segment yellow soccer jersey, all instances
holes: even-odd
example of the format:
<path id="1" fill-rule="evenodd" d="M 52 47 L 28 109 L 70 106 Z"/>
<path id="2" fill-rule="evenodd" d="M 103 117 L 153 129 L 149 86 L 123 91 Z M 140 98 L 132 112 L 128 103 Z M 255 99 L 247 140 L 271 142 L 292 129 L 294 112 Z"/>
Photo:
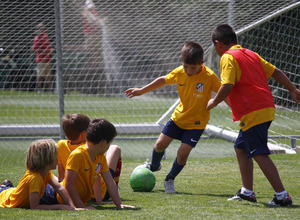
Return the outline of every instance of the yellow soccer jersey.
<path id="1" fill-rule="evenodd" d="M 223 54 L 221 58 L 220 64 L 221 72 L 221 80 L 222 84 L 230 84 L 234 85 L 240 80 L 241 76 L 241 70 L 237 61 L 232 55 L 228 54 Z M 275 114 L 275 108 L 266 108 L 256 111 L 252 112 L 243 116 L 240 120 L 240 128 L 245 131 L 254 126 L 265 122 L 274 120 Z M 267 79 L 271 77 L 274 72 L 276 67 L 262 58 L 257 54 L 261 62 L 263 68 L 266 75 Z M 240 49 L 243 48 L 239 45 L 235 45 L 229 49 Z"/>
<path id="2" fill-rule="evenodd" d="M 10 188 L 1 192 L 0 195 L 0 207 L 5 208 L 30 208 L 29 194 L 35 192 L 39 192 L 39 196 L 40 200 L 45 191 L 47 185 L 53 177 L 53 174 L 49 171 L 45 178 L 42 177 L 39 172 L 35 172 L 33 171 L 27 170 L 25 174 L 16 188 Z"/>
<path id="3" fill-rule="evenodd" d="M 87 149 L 86 145 L 82 145 L 73 151 L 70 155 L 67 161 L 66 170 L 70 169 L 77 173 L 77 177 L 75 185 L 77 191 L 80 197 L 85 204 L 92 198 L 93 192 L 93 186 L 99 174 L 109 171 L 108 164 L 107 165 L 106 155 L 102 154 L 97 155 L 95 161 L 92 162 Z M 60 203 L 64 203 L 58 194 L 57 193 L 57 198 Z M 65 187 L 65 179 L 62 183 Z M 101 194 L 103 188 L 101 186 Z"/>
<path id="4" fill-rule="evenodd" d="M 185 73 L 183 66 L 179 66 L 167 75 L 165 77 L 166 84 L 170 85 L 173 84 L 177 84 L 178 93 L 181 101 L 174 111 L 171 118 L 175 123 L 178 126 L 183 129 L 205 129 L 206 126 L 210 118 L 210 112 L 206 109 L 208 101 L 212 98 L 212 91 L 217 92 L 221 85 L 221 83 L 219 79 L 215 73 L 203 64 L 203 68 L 200 73 L 190 77 Z"/>
<path id="5" fill-rule="evenodd" d="M 61 164 L 63 167 L 65 171 L 66 167 L 67 160 L 72 151 L 79 147 L 80 146 L 86 143 L 85 142 L 78 144 L 74 144 L 73 146 L 69 140 L 62 140 L 58 141 L 58 164 Z"/>

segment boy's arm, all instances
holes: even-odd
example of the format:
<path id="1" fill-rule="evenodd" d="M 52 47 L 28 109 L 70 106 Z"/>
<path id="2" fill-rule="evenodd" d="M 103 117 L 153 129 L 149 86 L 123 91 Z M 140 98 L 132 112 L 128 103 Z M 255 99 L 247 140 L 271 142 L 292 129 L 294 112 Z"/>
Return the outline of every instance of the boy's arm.
<path id="1" fill-rule="evenodd" d="M 207 109 L 209 110 L 215 107 L 221 102 L 224 100 L 225 100 L 232 90 L 234 86 L 235 85 L 229 84 L 223 84 L 218 91 L 214 99 L 209 100 L 209 101 L 207 105 Z M 229 104 L 227 100 L 227 102 L 225 101 L 228 105 Z"/>
<path id="2" fill-rule="evenodd" d="M 63 200 L 65 203 L 66 204 L 74 208 L 74 209 L 76 208 L 67 190 L 58 182 L 56 177 L 53 177 L 50 182 L 50 184 L 60 196 Z"/>
<path id="3" fill-rule="evenodd" d="M 77 208 L 83 208 L 92 209 L 96 209 L 93 207 L 85 206 L 84 202 L 81 199 L 76 189 L 75 184 L 77 176 L 77 173 L 74 171 L 69 169 L 68 168 L 66 172 L 65 187 L 69 194 L 74 204 Z"/>
<path id="4" fill-rule="evenodd" d="M 102 204 L 101 188 L 101 181 L 100 176 L 98 176 L 94 184 L 93 189 L 95 196 L 95 197 L 97 204 Z"/>
<path id="5" fill-rule="evenodd" d="M 166 85 L 165 76 L 163 76 L 156 78 L 156 79 L 147 85 L 141 88 L 131 88 L 125 91 L 126 96 L 130 98 L 134 97 L 135 96 L 139 96 L 151 91 L 152 91 L 161 87 L 165 85 Z"/>
<path id="6" fill-rule="evenodd" d="M 121 200 L 118 193 L 118 189 L 116 184 L 113 179 L 111 173 L 108 171 L 101 174 L 104 180 L 107 187 L 107 189 L 111 198 L 116 206 L 118 207 L 116 208 L 122 208 L 120 209 L 127 208 L 135 208 L 134 206 L 126 205 L 122 204 Z"/>
<path id="7" fill-rule="evenodd" d="M 33 192 L 29 194 L 29 197 L 30 209 L 34 209 L 49 210 L 75 210 L 75 208 L 68 205 L 63 204 L 45 205 L 40 205 L 39 202 L 40 201 L 39 197 L 39 193 L 37 192 Z"/>
<path id="8" fill-rule="evenodd" d="M 64 179 L 65 172 L 64 168 L 62 164 L 58 164 L 58 180 L 61 181 Z"/>
<path id="9" fill-rule="evenodd" d="M 272 76 L 270 77 L 272 77 L 286 88 L 289 92 L 293 100 L 298 104 L 300 104 L 300 92 L 297 88 L 283 72 L 277 68 L 276 68 Z"/>

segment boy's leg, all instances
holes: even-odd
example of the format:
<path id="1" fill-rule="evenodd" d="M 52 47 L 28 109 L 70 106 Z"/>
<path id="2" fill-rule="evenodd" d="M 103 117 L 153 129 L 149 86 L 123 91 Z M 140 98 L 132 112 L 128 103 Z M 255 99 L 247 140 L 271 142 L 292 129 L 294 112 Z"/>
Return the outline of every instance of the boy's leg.
<path id="1" fill-rule="evenodd" d="M 252 202 L 256 202 L 256 197 L 254 192 L 253 191 L 253 162 L 252 158 L 248 156 L 246 152 L 249 151 L 248 146 L 245 142 L 242 131 L 240 131 L 238 136 L 235 142 L 234 149 L 235 147 L 236 156 L 238 161 L 242 182 L 242 188 L 238 191 L 236 195 L 228 199 L 228 201 L 235 200 L 241 201 L 242 200 L 247 200 Z"/>
<path id="2" fill-rule="evenodd" d="M 182 143 L 179 149 L 178 148 L 177 156 L 174 161 L 173 164 L 173 165 L 168 175 L 166 176 L 165 181 L 167 181 L 170 179 L 174 180 L 176 177 L 181 171 L 185 165 L 187 161 L 188 157 L 190 153 L 193 148 L 193 147 L 187 144 L 183 143 Z"/>
<path id="3" fill-rule="evenodd" d="M 120 175 L 121 173 L 122 162 L 121 155 L 121 150 L 119 146 L 117 145 L 111 145 L 106 154 L 106 156 L 109 168 L 113 170 L 115 174 L 114 179 L 116 183 L 117 184 L 118 184 Z"/>
<path id="4" fill-rule="evenodd" d="M 245 188 L 253 191 L 253 162 L 252 158 L 247 158 L 245 151 L 242 149 L 235 148 L 235 150 L 239 166 L 242 182 L 242 186 Z"/>
<path id="5" fill-rule="evenodd" d="M 161 165 L 160 163 L 164 154 L 165 149 L 168 147 L 171 142 L 172 142 L 173 138 L 170 137 L 162 133 L 161 133 L 157 141 L 156 142 L 155 146 L 152 153 L 152 158 L 150 166 L 150 170 L 153 171 L 155 171 L 159 169 Z"/>
<path id="6" fill-rule="evenodd" d="M 197 129 L 187 130 L 181 129 L 183 133 L 182 134 L 181 139 L 182 143 L 180 147 L 177 152 L 177 158 L 175 158 L 173 165 L 169 173 L 166 177 L 164 182 L 165 192 L 168 193 L 176 193 L 174 186 L 174 180 L 184 167 L 186 163 L 190 153 L 194 147 L 195 147 L 199 140 L 204 130 L 202 129 Z"/>
<path id="7" fill-rule="evenodd" d="M 254 157 L 254 159 L 257 163 L 264 174 L 268 180 L 275 191 L 276 193 L 281 192 L 285 190 L 281 180 L 277 169 L 275 165 L 271 159 L 268 155 L 258 155 Z"/>

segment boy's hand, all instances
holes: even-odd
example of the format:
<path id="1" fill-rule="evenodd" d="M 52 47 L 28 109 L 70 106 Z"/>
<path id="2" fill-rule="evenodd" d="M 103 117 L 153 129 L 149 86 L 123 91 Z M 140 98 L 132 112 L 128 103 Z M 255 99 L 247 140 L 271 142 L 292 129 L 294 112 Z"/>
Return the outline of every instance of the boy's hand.
<path id="1" fill-rule="evenodd" d="M 121 204 L 121 206 L 117 208 L 122 209 L 129 208 L 133 209 L 136 207 L 134 206 Z"/>
<path id="2" fill-rule="evenodd" d="M 291 90 L 290 94 L 293 100 L 298 104 L 300 104 L 300 90 L 296 89 L 292 91 Z"/>
<path id="3" fill-rule="evenodd" d="M 95 210 L 96 210 L 96 208 L 92 206 L 86 206 L 82 209 Z"/>
<path id="4" fill-rule="evenodd" d="M 207 107 L 208 110 L 210 110 L 215 107 L 217 106 L 214 104 L 214 99 L 210 99 L 208 102 Z"/>
<path id="5" fill-rule="evenodd" d="M 141 89 L 137 88 L 131 88 L 127 90 L 126 89 L 125 93 L 128 98 L 131 98 L 135 96 L 139 96 L 142 95 Z"/>

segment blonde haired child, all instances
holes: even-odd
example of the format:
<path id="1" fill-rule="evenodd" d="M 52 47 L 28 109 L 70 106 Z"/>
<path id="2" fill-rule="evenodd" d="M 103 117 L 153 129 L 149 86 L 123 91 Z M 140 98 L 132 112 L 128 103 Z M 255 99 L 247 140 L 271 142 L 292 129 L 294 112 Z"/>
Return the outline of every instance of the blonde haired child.
<path id="1" fill-rule="evenodd" d="M 27 171 L 16 188 L 12 187 L 12 183 L 6 180 L 2 184 L 0 190 L 0 207 L 5 208 L 19 208 L 42 209 L 73 210 L 76 209 L 66 189 L 62 185 L 58 183 L 57 178 L 52 174 L 50 170 L 56 169 L 58 159 L 57 158 L 57 146 L 54 140 L 50 139 L 46 139 L 44 140 L 35 140 L 29 147 L 26 159 Z M 47 184 L 50 184 L 60 196 L 66 204 L 60 204 L 58 203 L 50 205 L 40 204 L 40 200 L 44 193 Z"/>

